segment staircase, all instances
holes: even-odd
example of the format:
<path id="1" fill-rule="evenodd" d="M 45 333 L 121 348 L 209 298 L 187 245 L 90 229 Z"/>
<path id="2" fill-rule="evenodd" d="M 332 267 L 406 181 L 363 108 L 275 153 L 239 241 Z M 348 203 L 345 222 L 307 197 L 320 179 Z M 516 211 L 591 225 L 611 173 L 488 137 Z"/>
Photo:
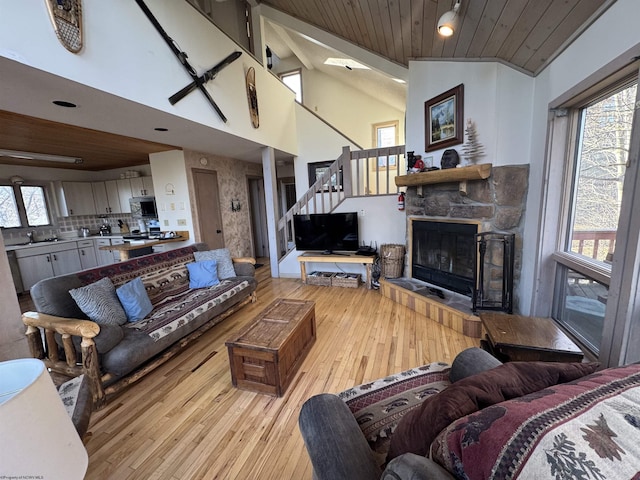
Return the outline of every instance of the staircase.
<path id="1" fill-rule="evenodd" d="M 349 147 L 344 147 L 341 155 L 293 206 L 278 220 L 278 236 L 280 259 L 294 249 L 293 216 L 298 214 L 321 213 L 330 213 L 348 198 L 377 196 L 382 195 L 397 195 L 399 190 L 394 181 L 395 176 L 404 174 L 407 169 L 404 144 L 399 146 L 350 151 Z"/>

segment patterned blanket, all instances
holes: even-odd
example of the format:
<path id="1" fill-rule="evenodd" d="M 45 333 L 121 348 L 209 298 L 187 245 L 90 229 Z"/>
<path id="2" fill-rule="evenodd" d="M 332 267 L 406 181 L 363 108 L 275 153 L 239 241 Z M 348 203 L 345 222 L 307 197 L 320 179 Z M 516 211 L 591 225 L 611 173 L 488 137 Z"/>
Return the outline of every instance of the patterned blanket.
<path id="1" fill-rule="evenodd" d="M 146 333 L 156 341 L 195 319 L 200 315 L 222 303 L 234 295 L 249 287 L 249 282 L 245 280 L 233 279 L 224 280 L 217 285 L 207 288 L 189 289 L 189 281 L 187 277 L 182 277 L 167 285 L 154 296 L 153 303 L 154 308 L 150 314 L 141 321 L 126 324 L 126 328 L 131 328 Z"/>
<path id="2" fill-rule="evenodd" d="M 432 458 L 461 479 L 622 479 L 640 479 L 640 365 L 630 365 L 601 371 L 567 384 L 558 385 L 512 400 L 491 406 L 454 422 L 437 437 L 431 448 Z"/>
<path id="3" fill-rule="evenodd" d="M 413 409 L 418 407 L 425 399 L 445 389 L 450 385 L 449 378 L 450 367 L 447 363 L 435 362 L 368 383 L 353 387 L 338 394 L 354 415 L 362 431 L 375 455 L 379 465 L 384 463 L 387 453 L 391 436 L 402 416 Z"/>

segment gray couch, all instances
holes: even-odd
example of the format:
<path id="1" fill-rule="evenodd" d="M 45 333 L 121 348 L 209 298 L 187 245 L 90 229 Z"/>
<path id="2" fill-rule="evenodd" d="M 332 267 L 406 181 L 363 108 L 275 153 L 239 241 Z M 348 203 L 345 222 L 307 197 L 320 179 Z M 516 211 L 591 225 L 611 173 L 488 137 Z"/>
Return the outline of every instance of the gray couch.
<path id="1" fill-rule="evenodd" d="M 435 362 L 346 390 L 337 395 L 323 394 L 310 398 L 301 409 L 299 424 L 317 479 L 350 480 L 450 479 L 455 478 L 495 479 L 618 478 L 633 478 L 640 469 L 640 448 L 637 441 L 640 421 L 640 363 L 600 369 L 598 363 L 512 362 L 502 364 L 481 349 L 473 348 L 461 352 L 451 365 Z"/>
<path id="2" fill-rule="evenodd" d="M 186 264 L 194 261 L 194 252 L 207 250 L 206 244 L 196 244 L 166 252 L 139 257 L 123 262 L 42 280 L 32 287 L 31 296 L 37 312 L 28 312 L 23 315 L 23 321 L 28 327 L 27 334 L 33 356 L 44 360 L 48 367 L 57 372 L 69 376 L 85 374 L 91 385 L 94 402 L 97 406 L 102 405 L 108 396 L 117 392 L 178 353 L 184 346 L 255 298 L 257 283 L 254 277 L 254 258 L 234 259 L 233 266 L 237 276 L 225 280 L 217 287 L 189 290 Z M 87 319 L 68 291 L 92 283 L 109 276 L 116 288 L 137 277 L 141 277 L 153 307 L 152 312 L 141 321 L 122 325 L 98 325 Z"/>
<path id="3" fill-rule="evenodd" d="M 395 458 L 383 471 L 353 414 L 347 405 L 339 396 L 332 394 L 319 394 L 308 399 L 303 405 L 299 418 L 299 426 L 313 466 L 314 478 L 318 480 L 375 480 L 379 479 L 390 480 L 406 479 L 417 480 L 435 479 L 450 480 L 454 478 L 446 470 L 426 457 L 408 453 Z M 449 380 L 453 382 L 500 365 L 499 361 L 485 351 L 478 348 L 471 348 L 460 353 L 455 359 L 449 372 Z"/>

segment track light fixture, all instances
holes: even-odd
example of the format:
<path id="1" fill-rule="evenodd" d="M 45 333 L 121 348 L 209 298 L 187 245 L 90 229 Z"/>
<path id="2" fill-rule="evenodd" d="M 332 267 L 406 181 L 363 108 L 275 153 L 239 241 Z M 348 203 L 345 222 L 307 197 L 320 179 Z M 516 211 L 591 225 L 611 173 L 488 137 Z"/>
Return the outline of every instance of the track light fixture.
<path id="1" fill-rule="evenodd" d="M 0 149 L 0 156 L 15 158 L 23 160 L 38 160 L 54 162 L 58 162 L 80 164 L 83 162 L 83 158 L 58 155 L 47 154 L 31 152 Z"/>
<path id="2" fill-rule="evenodd" d="M 454 32 L 457 25 L 458 13 L 460 8 L 461 0 L 457 0 L 452 10 L 448 11 L 441 16 L 438 22 L 437 27 L 438 33 L 443 36 L 447 37 L 452 36 Z"/>

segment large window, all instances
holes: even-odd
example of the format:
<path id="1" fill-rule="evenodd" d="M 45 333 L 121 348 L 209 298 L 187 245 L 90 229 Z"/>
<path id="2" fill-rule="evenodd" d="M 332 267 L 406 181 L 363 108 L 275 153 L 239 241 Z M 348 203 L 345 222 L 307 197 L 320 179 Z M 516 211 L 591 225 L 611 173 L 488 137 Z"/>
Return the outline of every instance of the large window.
<path id="1" fill-rule="evenodd" d="M 570 180 L 570 207 L 566 212 L 564 239 L 561 249 L 555 256 L 558 263 L 553 314 L 556 319 L 596 354 L 600 351 L 611 272 L 611 262 L 615 253 L 618 225 L 624 192 L 623 187 L 630 143 L 636 95 L 637 81 L 633 79 L 591 98 L 589 102 L 573 109 L 575 130 L 574 161 L 568 172 Z"/>
<path id="2" fill-rule="evenodd" d="M 44 187 L 37 185 L 23 185 L 18 183 L 11 185 L 0 185 L 0 226 L 4 228 L 24 228 L 50 225 L 51 223 Z"/>

